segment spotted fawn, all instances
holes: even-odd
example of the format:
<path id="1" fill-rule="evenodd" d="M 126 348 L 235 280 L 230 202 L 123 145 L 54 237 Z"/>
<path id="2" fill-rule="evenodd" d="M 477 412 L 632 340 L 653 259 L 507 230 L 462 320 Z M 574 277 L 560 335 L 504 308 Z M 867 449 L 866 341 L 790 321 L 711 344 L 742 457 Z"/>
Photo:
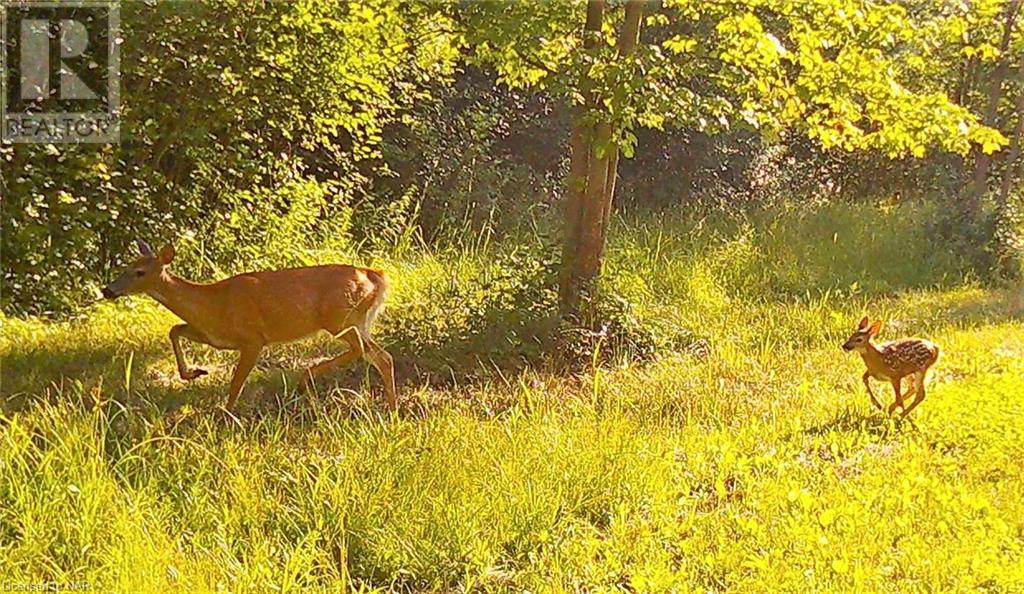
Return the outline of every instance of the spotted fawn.
<path id="1" fill-rule="evenodd" d="M 868 317 L 864 317 L 856 330 L 842 346 L 845 351 L 857 351 L 863 359 L 867 369 L 863 375 L 863 382 L 874 405 L 882 411 L 883 407 L 873 393 L 868 378 L 891 382 L 895 395 L 895 401 L 888 408 L 888 414 L 892 414 L 897 406 L 903 409 L 902 416 L 908 415 L 925 397 L 925 377 L 929 369 L 937 360 L 939 353 L 939 347 L 928 340 L 920 339 L 904 339 L 880 344 L 876 344 L 873 340 L 878 334 L 882 324 L 880 320 L 869 325 Z M 910 389 L 906 394 L 901 394 L 901 379 L 909 376 L 913 377 Z M 904 399 L 912 395 L 917 395 L 908 406 L 904 404 Z"/>

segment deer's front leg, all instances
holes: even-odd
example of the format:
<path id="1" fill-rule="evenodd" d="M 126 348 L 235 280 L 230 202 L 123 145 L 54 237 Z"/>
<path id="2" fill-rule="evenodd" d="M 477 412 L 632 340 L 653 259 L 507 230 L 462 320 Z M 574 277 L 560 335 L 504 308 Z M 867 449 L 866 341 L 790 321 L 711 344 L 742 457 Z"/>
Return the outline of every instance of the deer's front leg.
<path id="1" fill-rule="evenodd" d="M 255 364 L 262 350 L 262 345 L 249 345 L 241 349 L 240 356 L 230 383 L 229 395 L 226 407 L 229 411 L 232 410 L 248 376 Z"/>
<path id="2" fill-rule="evenodd" d="M 187 324 L 180 324 L 172 327 L 169 333 L 169 336 L 176 361 L 178 372 L 182 380 L 187 381 L 193 380 L 202 376 L 207 375 L 207 371 L 200 368 L 188 368 L 185 362 L 182 349 L 180 343 L 180 338 L 185 337 L 196 342 L 204 342 L 201 336 Z"/>
<path id="3" fill-rule="evenodd" d="M 883 406 L 877 399 L 874 394 L 872 390 L 869 382 L 870 376 L 870 372 L 865 372 L 862 378 L 865 386 L 873 404 L 880 410 L 883 410 Z"/>

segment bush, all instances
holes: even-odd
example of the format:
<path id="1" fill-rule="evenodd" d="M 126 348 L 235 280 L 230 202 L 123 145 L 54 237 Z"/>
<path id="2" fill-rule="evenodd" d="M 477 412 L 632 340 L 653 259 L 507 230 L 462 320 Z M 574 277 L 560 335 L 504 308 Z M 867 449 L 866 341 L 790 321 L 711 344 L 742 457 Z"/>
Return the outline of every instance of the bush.
<path id="1" fill-rule="evenodd" d="M 381 330 L 384 342 L 396 345 L 395 350 L 416 361 L 422 372 L 448 376 L 454 373 L 472 375 L 481 363 L 496 364 L 507 369 L 539 361 L 543 352 L 543 338 L 557 314 L 557 295 L 554 290 L 555 262 L 537 246 L 530 245 L 495 254 L 484 253 L 437 259 L 418 265 L 417 286 L 411 288 L 411 295 L 399 296 L 402 302 L 396 303 Z"/>
<path id="2" fill-rule="evenodd" d="M 412 275 L 409 269 L 394 271 L 395 293 L 380 329 L 381 340 L 410 361 L 415 361 L 418 374 L 440 379 L 470 378 L 497 367 L 506 373 L 528 366 L 567 365 L 575 369 L 627 361 L 648 361 L 679 335 L 660 332 L 648 324 L 628 297 L 610 288 L 593 305 L 595 314 L 586 325 L 576 320 L 562 320 L 558 311 L 556 247 L 543 239 L 526 242 L 508 241 L 503 249 L 490 248 L 472 253 L 460 248 L 417 261 Z"/>
<path id="3" fill-rule="evenodd" d="M 652 361 L 662 344 L 654 330 L 639 319 L 634 304 L 619 294 L 602 292 L 596 300 L 586 300 L 582 307 L 588 311 L 589 321 L 585 322 L 578 319 L 562 320 L 557 330 L 557 351 L 558 363 L 574 369 L 580 369 L 607 364 Z"/>

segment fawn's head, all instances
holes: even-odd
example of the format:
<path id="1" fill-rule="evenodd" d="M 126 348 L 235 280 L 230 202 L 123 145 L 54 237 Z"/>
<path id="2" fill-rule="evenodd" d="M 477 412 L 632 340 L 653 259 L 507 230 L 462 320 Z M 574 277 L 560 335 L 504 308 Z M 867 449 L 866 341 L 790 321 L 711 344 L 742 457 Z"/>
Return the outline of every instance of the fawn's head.
<path id="1" fill-rule="evenodd" d="M 865 352 L 868 348 L 871 339 L 877 335 L 881 328 L 882 324 L 881 320 L 877 320 L 869 326 L 869 321 L 867 317 L 861 319 L 856 331 L 850 336 L 842 346 L 843 350 L 850 351 Z"/>
<path id="2" fill-rule="evenodd" d="M 125 271 L 112 282 L 102 289 L 103 296 L 108 299 L 114 299 L 121 296 L 146 292 L 159 278 L 164 267 L 173 260 L 175 253 L 173 246 L 165 245 L 158 253 L 154 253 L 149 244 L 139 238 L 136 242 L 139 252 L 139 257 L 130 264 Z"/>

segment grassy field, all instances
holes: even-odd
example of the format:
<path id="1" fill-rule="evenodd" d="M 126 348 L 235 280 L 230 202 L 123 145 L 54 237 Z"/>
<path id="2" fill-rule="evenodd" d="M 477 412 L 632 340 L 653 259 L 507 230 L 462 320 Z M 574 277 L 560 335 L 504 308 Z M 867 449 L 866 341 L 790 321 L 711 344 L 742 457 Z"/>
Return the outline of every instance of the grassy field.
<path id="1" fill-rule="evenodd" d="M 212 370 L 211 376 L 186 385 L 177 379 L 166 333 L 174 318 L 145 299 L 92 307 L 76 322 L 2 319 L 4 417 L 0 418 L 0 582 L 87 581 L 98 591 L 135 592 L 413 590 L 552 591 L 1024 591 L 1024 291 L 1021 287 L 982 288 L 963 275 L 955 256 L 937 249 L 913 213 L 887 213 L 871 207 L 833 206 L 806 213 L 768 213 L 737 220 L 641 220 L 622 224 L 608 262 L 609 284 L 636 304 L 636 316 L 665 336 L 696 335 L 703 348 L 664 348 L 654 363 L 602 368 L 572 378 L 528 369 L 432 383 L 406 372 L 402 416 L 385 414 L 376 377 L 360 370 L 321 383 L 315 395 L 294 391 L 295 369 L 334 348 L 328 337 L 278 349 L 250 379 L 237 420 L 215 412 L 225 392 L 232 356 L 192 346 L 187 354 Z M 861 361 L 838 347 L 864 313 L 887 321 L 882 336 L 925 335 L 943 347 L 924 402 L 906 423 L 889 420 L 872 408 L 860 382 Z M 416 253 L 379 261 L 394 276 L 395 294 L 381 324 L 399 358 L 414 319 L 458 326 L 462 310 L 440 300 L 438 288 L 493 273 L 492 246 L 461 252 Z"/>

